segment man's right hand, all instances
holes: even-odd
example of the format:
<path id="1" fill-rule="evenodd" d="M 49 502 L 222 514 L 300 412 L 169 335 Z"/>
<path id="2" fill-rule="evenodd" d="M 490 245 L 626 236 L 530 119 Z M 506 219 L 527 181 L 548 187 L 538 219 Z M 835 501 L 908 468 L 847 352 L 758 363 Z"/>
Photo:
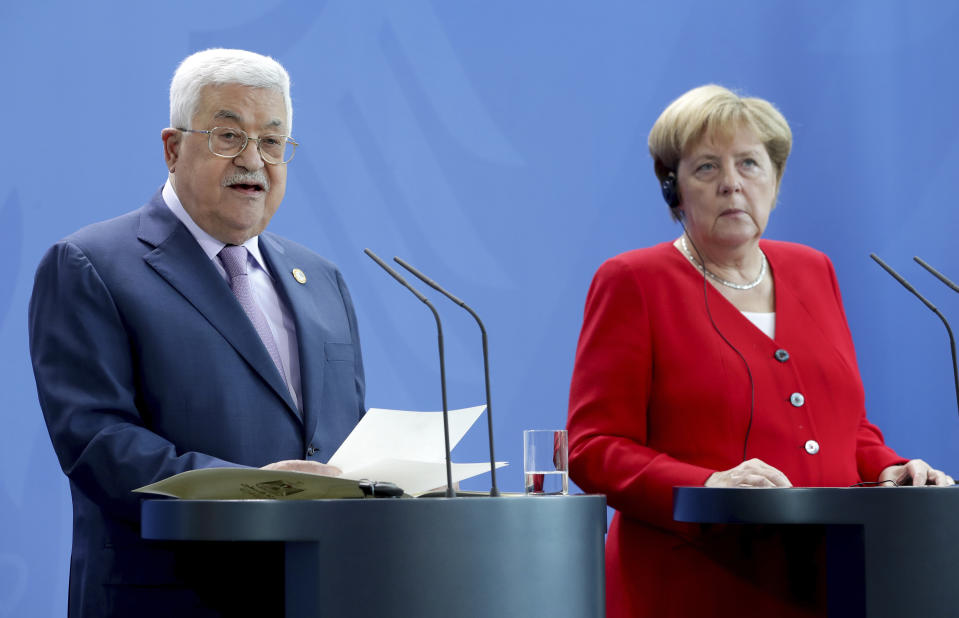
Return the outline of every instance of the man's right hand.
<path id="1" fill-rule="evenodd" d="M 320 475 L 331 476 L 338 476 L 343 472 L 338 467 L 309 460 L 284 460 L 263 466 L 262 469 L 266 470 L 303 472 Z"/>

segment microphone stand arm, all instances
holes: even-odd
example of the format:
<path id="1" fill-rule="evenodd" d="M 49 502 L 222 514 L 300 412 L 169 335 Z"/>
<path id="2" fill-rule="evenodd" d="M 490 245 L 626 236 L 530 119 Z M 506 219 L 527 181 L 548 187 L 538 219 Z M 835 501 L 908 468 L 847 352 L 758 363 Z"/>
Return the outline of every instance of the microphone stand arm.
<path id="1" fill-rule="evenodd" d="M 488 424 L 491 485 L 490 496 L 499 496 L 496 477 L 496 472 L 493 437 L 492 413 L 491 408 L 491 393 L 489 369 L 488 339 L 486 329 L 478 314 L 463 301 L 452 294 L 414 267 L 399 257 L 394 257 L 394 260 L 426 284 L 443 294 L 453 302 L 467 311 L 475 320 L 481 330 L 484 366 L 486 404 L 486 411 Z"/>
<path id="2" fill-rule="evenodd" d="M 952 329 L 943 314 L 929 301 L 901 276 L 896 272 L 874 253 L 870 253 L 870 257 L 924 304 L 940 318 L 946 328 L 950 340 L 950 344 L 952 359 L 957 408 L 959 411 L 959 364 L 957 364 L 957 357 L 955 340 Z M 915 258 L 917 261 L 943 280 L 943 276 L 920 260 Z"/>
<path id="3" fill-rule="evenodd" d="M 418 298 L 422 302 L 427 305 L 433 314 L 437 327 L 437 332 L 440 369 L 445 446 L 447 483 L 446 492 L 446 497 L 456 497 L 456 492 L 453 486 L 451 464 L 451 452 L 449 430 L 444 349 L 442 329 L 440 318 L 435 308 L 424 295 L 414 288 L 400 275 L 368 248 L 363 251 L 372 259 Z"/>

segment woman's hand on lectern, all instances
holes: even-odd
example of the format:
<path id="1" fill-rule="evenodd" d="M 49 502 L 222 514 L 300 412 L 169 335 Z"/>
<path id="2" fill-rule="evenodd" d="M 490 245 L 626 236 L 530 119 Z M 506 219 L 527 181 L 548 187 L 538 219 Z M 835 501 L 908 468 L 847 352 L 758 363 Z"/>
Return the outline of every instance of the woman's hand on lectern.
<path id="1" fill-rule="evenodd" d="M 783 473 L 774 467 L 757 458 L 754 458 L 743 462 L 731 469 L 713 473 L 704 484 L 707 487 L 792 487 L 791 483 Z"/>
<path id="2" fill-rule="evenodd" d="M 279 471 L 295 471 L 327 476 L 338 476 L 343 472 L 338 467 L 309 460 L 284 460 L 263 466 L 261 469 Z"/>
<path id="3" fill-rule="evenodd" d="M 935 469 L 921 459 L 914 459 L 906 463 L 889 466 L 880 473 L 878 480 L 881 484 L 891 480 L 897 485 L 907 485 L 922 486 L 927 485 L 950 486 L 955 484 L 954 478 L 939 470 Z"/>

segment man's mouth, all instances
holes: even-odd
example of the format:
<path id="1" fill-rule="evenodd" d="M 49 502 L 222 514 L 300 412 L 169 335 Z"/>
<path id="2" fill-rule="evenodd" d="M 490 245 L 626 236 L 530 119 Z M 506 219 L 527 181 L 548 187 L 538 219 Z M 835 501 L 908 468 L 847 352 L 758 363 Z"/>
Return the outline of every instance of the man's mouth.
<path id="1" fill-rule="evenodd" d="M 261 185 L 257 184 L 238 183 L 229 185 L 231 188 L 243 191 L 244 192 L 250 192 L 254 193 L 261 192 L 265 189 Z"/>
<path id="2" fill-rule="evenodd" d="M 255 195 L 269 190 L 269 183 L 266 178 L 256 174 L 237 174 L 223 180 L 223 186 L 230 188 L 249 195 Z"/>

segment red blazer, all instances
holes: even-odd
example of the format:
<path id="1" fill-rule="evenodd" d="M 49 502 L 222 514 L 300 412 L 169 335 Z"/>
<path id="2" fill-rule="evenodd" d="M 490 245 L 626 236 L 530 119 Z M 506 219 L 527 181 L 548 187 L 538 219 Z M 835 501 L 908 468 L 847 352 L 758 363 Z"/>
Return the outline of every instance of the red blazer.
<path id="1" fill-rule="evenodd" d="M 834 271 L 826 255 L 798 244 L 764 240 L 759 244 L 767 256 L 775 284 L 776 338 L 769 339 L 709 284 L 705 292 L 715 329 L 706 311 L 703 276 L 670 242 L 625 253 L 606 261 L 596 273 L 588 295 L 572 381 L 569 406 L 570 472 L 576 483 L 587 492 L 605 493 L 616 512 L 607 539 L 607 616 L 713 615 L 731 603 L 741 617 L 749 609 L 760 615 L 790 615 L 780 595 L 761 580 L 776 569 L 741 563 L 735 568 L 703 550 L 701 529 L 672 520 L 672 487 L 703 484 L 713 472 L 734 467 L 745 458 L 757 457 L 782 471 L 795 486 L 847 486 L 863 480 L 875 481 L 882 468 L 905 461 L 884 444 L 880 431 L 866 420 L 863 389 Z"/>

